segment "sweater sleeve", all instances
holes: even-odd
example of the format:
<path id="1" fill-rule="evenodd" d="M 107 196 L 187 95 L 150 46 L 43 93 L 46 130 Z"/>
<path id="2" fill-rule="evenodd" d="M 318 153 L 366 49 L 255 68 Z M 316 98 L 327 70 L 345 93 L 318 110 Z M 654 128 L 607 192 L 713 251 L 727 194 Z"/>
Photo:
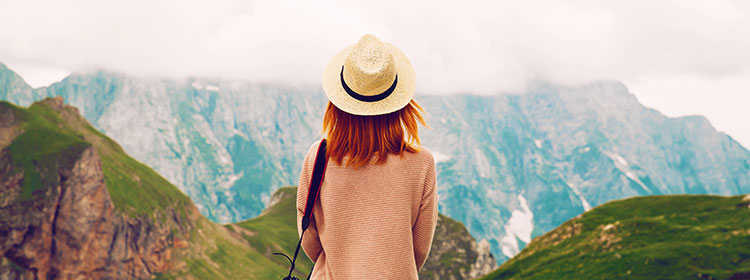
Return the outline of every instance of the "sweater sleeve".
<path id="1" fill-rule="evenodd" d="M 436 173 L 434 159 L 430 156 L 429 165 L 426 174 L 425 183 L 418 216 L 412 230 L 414 251 L 416 266 L 419 271 L 425 263 L 430 250 L 436 227 L 438 215 L 436 183 Z"/>
<path id="2" fill-rule="evenodd" d="M 298 235 L 302 235 L 302 221 L 306 207 L 308 191 L 313 171 L 315 158 L 317 153 L 317 150 L 320 140 L 311 146 L 304 161 L 300 174 L 297 193 L 297 201 L 296 205 L 297 211 L 297 221 Z M 301 246 L 308 257 L 314 263 L 316 262 L 318 257 L 322 250 L 322 246 L 320 241 L 314 215 L 304 235 Z"/>

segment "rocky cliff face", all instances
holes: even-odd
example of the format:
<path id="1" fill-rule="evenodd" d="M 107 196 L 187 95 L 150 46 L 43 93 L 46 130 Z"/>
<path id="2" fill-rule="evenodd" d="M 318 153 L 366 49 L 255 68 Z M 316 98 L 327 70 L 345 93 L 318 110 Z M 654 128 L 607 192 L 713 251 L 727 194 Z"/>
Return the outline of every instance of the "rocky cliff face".
<path id="1" fill-rule="evenodd" d="M 440 214 L 431 250 L 428 259 L 419 275 L 421 279 L 446 279 L 450 280 L 465 279 L 474 279 L 484 275 L 494 270 L 497 266 L 496 260 L 490 251 L 490 243 L 486 240 L 476 241 L 461 223 Z"/>
<path id="2" fill-rule="evenodd" d="M 167 271 L 170 267 L 174 237 L 189 231 L 191 219 L 168 210 L 158 213 L 152 217 L 133 217 L 116 210 L 105 183 L 100 158 L 93 146 L 89 145 L 64 147 L 58 157 L 42 158 L 52 164 L 34 164 L 35 170 L 22 170 L 13 164 L 16 160 L 6 140 L 5 146 L 0 146 L 0 256 L 0 279 L 150 279 L 152 274 Z M 16 131 L 25 129 L 13 117 L 10 107 L 0 107 L 0 129 Z M 40 171 L 53 175 L 44 177 L 40 185 L 33 189 L 29 182 L 35 177 L 29 174 Z M 47 100 L 51 108 L 63 110 L 62 99 Z M 156 222 L 154 218 L 162 216 L 164 222 Z M 50 146 L 54 146 L 55 139 L 48 139 Z M 54 170 L 39 170 L 49 168 Z"/>

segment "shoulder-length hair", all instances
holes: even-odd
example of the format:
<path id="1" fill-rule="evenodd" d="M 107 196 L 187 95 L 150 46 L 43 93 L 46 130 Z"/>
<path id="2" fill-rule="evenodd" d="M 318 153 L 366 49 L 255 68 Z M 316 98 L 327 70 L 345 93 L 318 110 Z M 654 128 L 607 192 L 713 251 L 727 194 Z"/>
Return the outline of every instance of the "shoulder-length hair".
<path id="1" fill-rule="evenodd" d="M 418 122 L 427 127 L 425 120 L 420 112 L 425 111 L 413 100 L 403 108 L 389 114 L 370 116 L 354 115 L 343 111 L 336 107 L 329 101 L 323 120 L 323 132 L 326 136 L 327 144 L 327 156 L 341 165 L 346 155 L 350 156 L 345 165 L 357 168 L 366 164 L 373 158 L 377 159 L 376 163 L 384 163 L 389 153 L 399 155 L 404 152 L 413 153 L 419 151 L 415 144 L 421 145 L 418 133 Z"/>

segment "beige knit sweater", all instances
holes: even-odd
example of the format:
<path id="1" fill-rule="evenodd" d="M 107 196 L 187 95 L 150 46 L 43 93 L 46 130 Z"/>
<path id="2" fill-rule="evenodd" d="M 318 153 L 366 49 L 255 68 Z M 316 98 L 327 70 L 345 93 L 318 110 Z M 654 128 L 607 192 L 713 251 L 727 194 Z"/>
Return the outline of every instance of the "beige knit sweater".
<path id="1" fill-rule="evenodd" d="M 431 246 L 438 216 L 435 165 L 432 153 L 421 146 L 419 153 L 390 154 L 384 164 L 371 163 L 356 169 L 340 165 L 329 159 L 318 199 L 314 206 L 312 222 L 305 233 L 302 244 L 305 253 L 315 264 L 311 279 L 317 280 L 328 279 L 418 279 L 417 272 L 424 264 Z M 297 226 L 301 234 L 301 223 L 319 141 L 311 146 L 304 161 L 299 181 L 297 196 Z"/>

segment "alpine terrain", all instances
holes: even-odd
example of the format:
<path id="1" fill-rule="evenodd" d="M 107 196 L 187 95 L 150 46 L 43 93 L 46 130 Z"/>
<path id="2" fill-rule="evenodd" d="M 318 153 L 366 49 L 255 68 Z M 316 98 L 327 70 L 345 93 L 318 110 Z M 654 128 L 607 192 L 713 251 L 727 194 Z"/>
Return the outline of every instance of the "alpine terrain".
<path id="1" fill-rule="evenodd" d="M 190 199 L 152 169 L 130 157 L 118 144 L 92 127 L 79 113 L 77 108 L 64 104 L 61 96 L 37 102 L 25 109 L 6 102 L 0 102 L 0 279 L 280 279 L 288 272 L 289 264 L 285 258 L 273 255 L 274 251 L 293 254 L 297 239 L 295 200 L 295 187 L 280 188 L 270 198 L 267 209 L 258 217 L 234 224 L 218 225 L 203 217 Z M 492 271 L 497 266 L 487 243 L 477 243 L 460 223 L 441 215 L 430 255 L 422 272 L 425 279 L 472 279 Z M 302 253 L 294 275 L 304 278 L 312 267 L 311 263 Z"/>
<path id="2" fill-rule="evenodd" d="M 442 213 L 464 224 L 470 233 L 479 240 L 486 240 L 499 264 L 515 255 L 535 237 L 553 229 L 567 220 L 608 201 L 636 196 L 668 194 L 702 194 L 735 195 L 750 192 L 750 152 L 724 133 L 717 132 L 705 118 L 698 116 L 670 118 L 643 106 L 620 82 L 602 81 L 574 86 L 555 85 L 541 81 L 531 81 L 526 91 L 492 96 L 459 95 L 441 96 L 417 94 L 417 100 L 427 111 L 430 128 L 421 130 L 422 143 L 436 154 L 438 172 L 439 206 Z M 175 79 L 146 78 L 103 71 L 74 74 L 48 87 L 31 89 L 20 77 L 4 66 L 0 66 L 0 98 L 24 106 L 45 97 L 62 96 L 99 130 L 116 140 L 128 154 L 156 170 L 193 200 L 201 213 L 214 222 L 237 222 L 258 216 L 280 186 L 295 185 L 304 153 L 319 136 L 326 98 L 318 85 L 253 83 L 199 78 Z"/>

